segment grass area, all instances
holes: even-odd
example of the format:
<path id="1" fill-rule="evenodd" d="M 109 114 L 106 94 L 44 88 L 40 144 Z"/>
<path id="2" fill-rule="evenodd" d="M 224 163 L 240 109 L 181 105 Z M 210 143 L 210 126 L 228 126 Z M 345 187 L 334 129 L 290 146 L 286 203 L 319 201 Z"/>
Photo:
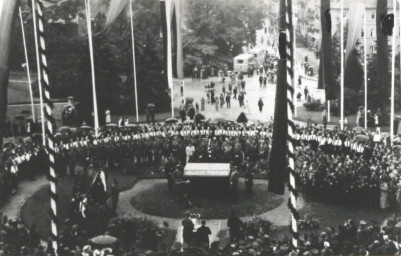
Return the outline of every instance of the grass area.
<path id="1" fill-rule="evenodd" d="M 39 235 L 42 239 L 46 239 L 50 234 L 50 197 L 48 192 L 50 187 L 49 185 L 45 185 L 32 195 L 23 205 L 21 209 L 20 216 L 25 222 L 29 226 L 36 224 Z M 59 179 L 57 186 L 58 202 L 58 211 L 59 223 L 63 223 L 64 220 L 67 219 L 71 208 L 70 203 L 72 192 L 71 190 L 74 183 L 72 178 L 68 177 L 64 177 Z M 136 180 L 136 177 L 132 175 L 127 175 L 115 170 L 111 170 L 108 175 L 108 185 L 111 186 L 113 179 L 118 179 L 120 191 L 123 191 L 131 188 L 134 184 Z"/>
<path id="2" fill-rule="evenodd" d="M 267 183 L 259 183 L 254 185 L 254 191 L 253 195 L 249 197 L 245 195 L 244 183 L 240 183 L 239 199 L 235 202 L 226 195 L 217 194 L 214 196 L 199 196 L 192 198 L 194 206 L 189 210 L 201 214 L 202 218 L 208 219 L 219 218 L 226 218 L 232 208 L 236 209 L 238 214 L 242 216 L 257 215 L 275 208 L 281 204 L 283 200 L 283 196 L 275 195 L 267 191 Z M 147 190 L 140 192 L 131 199 L 131 204 L 139 210 L 152 215 L 175 218 L 182 218 L 186 209 L 181 202 L 178 193 L 167 193 L 167 187 L 166 183 L 159 183 Z"/>

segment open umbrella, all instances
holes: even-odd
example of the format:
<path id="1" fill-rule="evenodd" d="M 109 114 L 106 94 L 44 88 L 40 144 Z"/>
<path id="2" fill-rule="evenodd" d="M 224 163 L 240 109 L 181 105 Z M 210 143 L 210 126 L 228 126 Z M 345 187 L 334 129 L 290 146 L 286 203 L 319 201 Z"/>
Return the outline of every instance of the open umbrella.
<path id="1" fill-rule="evenodd" d="M 25 117 L 21 115 L 18 115 L 14 117 L 14 119 L 21 120 L 25 120 Z"/>
<path id="2" fill-rule="evenodd" d="M 81 129 L 91 129 L 93 128 L 84 123 L 80 128 Z"/>
<path id="3" fill-rule="evenodd" d="M 164 121 L 167 123 L 175 123 L 179 121 L 175 118 L 169 118 Z"/>
<path id="4" fill-rule="evenodd" d="M 359 132 L 363 132 L 364 130 L 364 128 L 362 127 L 355 127 L 351 130 Z"/>
<path id="5" fill-rule="evenodd" d="M 117 240 L 117 238 L 107 235 L 99 235 L 101 236 L 94 237 L 88 240 L 94 244 L 99 245 L 110 245 L 114 244 Z"/>
<path id="6" fill-rule="evenodd" d="M 31 111 L 27 110 L 24 110 L 19 113 L 22 115 L 26 115 L 30 116 L 32 114 Z"/>
<path id="7" fill-rule="evenodd" d="M 367 142 L 369 139 L 370 138 L 366 135 L 357 135 L 354 139 L 354 141 L 363 142 Z"/>
<path id="8" fill-rule="evenodd" d="M 106 124 L 106 127 L 117 127 L 117 124 L 113 123 L 110 123 Z"/>
<path id="9" fill-rule="evenodd" d="M 32 139 L 37 140 L 42 139 L 42 134 L 40 133 L 33 133 L 31 136 Z"/>
<path id="10" fill-rule="evenodd" d="M 70 127 L 66 126 L 62 126 L 61 128 L 60 126 L 59 132 L 62 132 L 60 133 L 65 132 L 70 132 Z"/>
<path id="11" fill-rule="evenodd" d="M 147 107 L 155 107 L 155 104 L 153 103 L 149 103 L 148 102 Z"/>

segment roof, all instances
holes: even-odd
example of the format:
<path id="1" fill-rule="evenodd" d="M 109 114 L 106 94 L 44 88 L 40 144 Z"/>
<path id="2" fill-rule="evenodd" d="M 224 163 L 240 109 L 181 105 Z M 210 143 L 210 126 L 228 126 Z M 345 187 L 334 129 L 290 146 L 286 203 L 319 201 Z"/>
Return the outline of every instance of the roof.
<path id="1" fill-rule="evenodd" d="M 234 59 L 249 59 L 254 57 L 254 55 L 249 53 L 242 53 L 242 54 L 235 56 Z"/>

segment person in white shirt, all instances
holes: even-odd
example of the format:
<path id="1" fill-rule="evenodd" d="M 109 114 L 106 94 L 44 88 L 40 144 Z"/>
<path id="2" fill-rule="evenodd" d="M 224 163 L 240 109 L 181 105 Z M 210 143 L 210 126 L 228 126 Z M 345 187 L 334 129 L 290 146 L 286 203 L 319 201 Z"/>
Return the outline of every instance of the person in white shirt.
<path id="1" fill-rule="evenodd" d="M 188 162 L 193 155 L 195 151 L 195 147 L 193 146 L 191 142 L 189 142 L 188 146 L 186 148 L 186 160 L 187 164 Z"/>

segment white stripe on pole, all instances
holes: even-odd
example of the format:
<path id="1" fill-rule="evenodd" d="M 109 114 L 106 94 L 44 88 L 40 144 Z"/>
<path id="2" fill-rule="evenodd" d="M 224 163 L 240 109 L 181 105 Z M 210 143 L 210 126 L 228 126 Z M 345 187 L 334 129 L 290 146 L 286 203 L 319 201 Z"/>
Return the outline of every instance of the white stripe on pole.
<path id="1" fill-rule="evenodd" d="M 35 113 L 33 96 L 31 79 L 30 75 L 30 71 L 29 60 L 27 50 L 26 41 L 24 29 L 24 24 L 23 20 L 21 7 L 19 7 L 19 12 L 21 27 L 23 43 L 25 57 L 27 74 L 29 90 L 31 103 L 31 109 L 33 122 L 36 122 Z"/>
<path id="2" fill-rule="evenodd" d="M 134 30 L 133 17 L 132 4 L 132 0 L 130 0 L 130 7 L 129 5 L 130 11 L 131 29 L 131 33 L 132 49 L 133 67 L 134 84 L 135 96 L 136 114 L 136 118 L 137 124 L 139 121 L 138 102 L 137 89 L 136 67 L 135 54 L 135 45 Z"/>
<path id="3" fill-rule="evenodd" d="M 174 90 L 173 85 L 172 64 L 172 52 L 171 31 L 171 18 L 170 14 L 171 10 L 171 0 L 166 0 L 166 14 L 167 34 L 167 71 L 168 85 L 170 89 L 171 95 L 171 109 L 172 117 L 174 117 Z"/>
<path id="4" fill-rule="evenodd" d="M 95 68 L 93 52 L 92 32 L 91 25 L 91 17 L 90 4 L 90 0 L 85 0 L 86 13 L 87 25 L 88 34 L 89 46 L 90 56 L 91 68 L 92 82 L 93 98 L 93 102 L 94 122 L 95 136 L 98 137 L 99 131 L 98 108 L 97 105 L 96 82 L 95 77 Z"/>
<path id="5" fill-rule="evenodd" d="M 396 19 L 396 0 L 393 0 L 393 6 L 394 22 L 394 26 L 392 36 L 392 59 L 391 78 L 391 108 L 390 127 L 390 134 L 391 144 L 393 143 L 394 135 L 393 137 L 394 131 L 394 100 L 395 94 L 394 96 L 395 78 L 395 49 L 396 39 L 395 41 L 396 35 Z"/>
<path id="6" fill-rule="evenodd" d="M 36 7 L 35 0 L 31 0 L 33 15 L 34 34 L 35 42 L 36 59 L 37 65 L 37 69 L 38 85 L 39 89 L 40 107 L 41 118 L 42 136 L 42 144 L 44 145 L 46 144 L 45 127 L 45 118 L 44 113 L 43 96 L 42 87 L 40 63 L 39 51 L 38 38 L 37 28 L 36 13 Z"/>
<path id="7" fill-rule="evenodd" d="M 340 83 L 341 89 L 340 87 L 341 92 L 340 99 L 341 102 L 340 107 L 340 127 L 342 131 L 344 128 L 344 44 L 343 46 L 344 38 L 344 15 L 343 4 L 343 0 L 340 0 L 340 36 L 341 34 L 340 40 L 341 68 L 341 74 Z"/>
<path id="8" fill-rule="evenodd" d="M 367 113 L 368 109 L 367 94 L 368 87 L 367 86 L 367 44 L 366 39 L 367 35 L 366 24 L 366 18 L 367 14 L 366 10 L 366 6 L 363 7 L 365 7 L 364 18 L 364 29 L 363 27 L 364 33 L 364 101 L 365 105 L 364 118 L 364 128 L 367 129 Z"/>

